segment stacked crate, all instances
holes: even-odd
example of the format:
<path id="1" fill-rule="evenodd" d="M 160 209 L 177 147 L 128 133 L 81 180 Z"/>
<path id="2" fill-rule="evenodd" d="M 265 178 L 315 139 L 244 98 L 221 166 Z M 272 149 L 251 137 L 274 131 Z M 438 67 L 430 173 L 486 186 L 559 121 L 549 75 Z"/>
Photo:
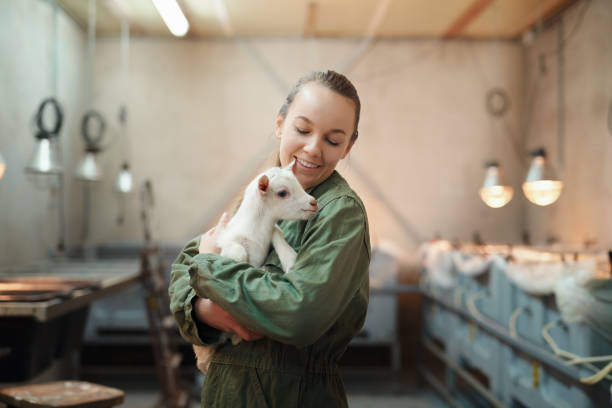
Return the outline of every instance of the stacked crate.
<path id="1" fill-rule="evenodd" d="M 612 342 L 584 323 L 563 323 L 553 293 L 530 293 L 516 285 L 509 277 L 507 262 L 492 262 L 487 271 L 475 276 L 459 273 L 455 264 L 452 272 L 456 277 L 454 287 L 436 287 L 430 280 L 424 289 L 427 294 L 424 306 L 424 326 L 426 336 L 437 339 L 444 345 L 444 358 L 457 363 L 461 368 L 469 373 L 479 371 L 475 375 L 500 405 L 536 407 L 596 407 L 612 405 L 610 397 L 610 382 L 607 378 L 595 385 L 582 384 L 579 379 L 592 375 L 594 371 L 582 365 L 565 366 L 566 359 L 557 356 L 543 334 L 543 329 L 547 328 L 546 335 L 554 340 L 554 347 L 581 357 L 612 355 Z M 446 386 L 452 390 L 454 382 L 450 379 Z M 511 319 L 515 323 L 510 331 Z"/>

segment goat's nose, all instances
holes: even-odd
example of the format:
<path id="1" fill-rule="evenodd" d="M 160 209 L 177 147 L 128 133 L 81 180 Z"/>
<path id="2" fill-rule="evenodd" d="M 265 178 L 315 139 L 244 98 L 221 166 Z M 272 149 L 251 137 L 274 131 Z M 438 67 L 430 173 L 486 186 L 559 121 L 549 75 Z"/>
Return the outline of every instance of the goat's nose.
<path id="1" fill-rule="evenodd" d="M 316 199 L 312 199 L 310 202 L 310 204 L 313 208 L 314 211 L 318 210 L 317 209 L 317 203 Z"/>

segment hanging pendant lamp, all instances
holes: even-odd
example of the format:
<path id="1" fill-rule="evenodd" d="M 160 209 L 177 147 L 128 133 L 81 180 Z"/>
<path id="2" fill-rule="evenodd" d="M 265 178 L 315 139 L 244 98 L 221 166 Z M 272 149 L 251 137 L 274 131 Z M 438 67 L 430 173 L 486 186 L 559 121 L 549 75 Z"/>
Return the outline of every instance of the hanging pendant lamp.
<path id="1" fill-rule="evenodd" d="M 124 162 L 118 175 L 115 185 L 115 189 L 120 193 L 128 193 L 132 191 L 133 187 L 133 179 L 130 170 L 128 162 Z"/>
<path id="2" fill-rule="evenodd" d="M 526 179 L 522 186 L 523 191 L 527 199 L 534 204 L 541 206 L 546 206 L 555 202 L 559 197 L 562 191 L 563 183 L 556 175 L 546 156 L 545 148 L 539 148 L 532 151 L 531 154 L 533 157 Z"/>
<path id="3" fill-rule="evenodd" d="M 479 190 L 480 196 L 486 205 L 493 208 L 500 208 L 504 206 L 512 199 L 514 191 L 513 188 L 506 184 L 503 179 L 503 173 L 497 161 L 490 161 L 485 164 L 486 170 L 486 176 L 482 188 Z"/>
<path id="4" fill-rule="evenodd" d="M 86 143 L 85 156 L 77 168 L 75 176 L 78 180 L 88 182 L 96 182 L 102 180 L 102 171 L 96 159 L 96 155 L 102 151 L 100 144 L 103 137 L 106 126 L 105 121 L 101 114 L 96 111 L 92 110 L 84 115 L 82 122 L 82 135 Z M 92 125 L 97 121 L 97 131 L 92 131 Z"/>
<path id="5" fill-rule="evenodd" d="M 61 174 L 63 170 L 56 147 L 53 142 L 53 138 L 58 137 L 63 121 L 63 114 L 60 106 L 55 98 L 46 98 L 39 106 L 36 116 L 36 125 L 38 130 L 35 136 L 37 140 L 37 145 L 30 164 L 25 168 L 26 172 L 36 174 Z M 51 128 L 47 129 L 44 122 L 44 111 L 47 106 L 51 106 L 55 115 L 55 123 Z"/>
<path id="6" fill-rule="evenodd" d="M 133 188 L 133 178 L 131 173 L 130 166 L 128 161 L 124 161 L 119 172 L 116 180 L 115 181 L 115 190 L 120 193 L 126 194 L 131 192 Z M 126 132 L 127 110 L 124 105 L 120 109 L 119 117 L 119 121 L 121 125 L 121 133 L 125 136 Z"/>

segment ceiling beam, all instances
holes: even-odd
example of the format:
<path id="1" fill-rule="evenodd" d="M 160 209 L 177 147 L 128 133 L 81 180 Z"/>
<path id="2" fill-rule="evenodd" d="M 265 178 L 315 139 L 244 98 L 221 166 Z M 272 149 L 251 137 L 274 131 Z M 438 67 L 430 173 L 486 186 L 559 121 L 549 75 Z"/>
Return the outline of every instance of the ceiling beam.
<path id="1" fill-rule="evenodd" d="M 306 37 L 311 37 L 315 36 L 316 20 L 318 9 L 318 4 L 312 0 L 308 5 L 304 27 L 303 36 Z"/>
<path id="2" fill-rule="evenodd" d="M 491 4 L 493 0 L 474 0 L 474 2 L 465 10 L 463 14 L 458 17 L 443 35 L 442 38 L 447 39 L 454 38 L 458 37 L 469 24 L 475 19 Z"/>
<path id="3" fill-rule="evenodd" d="M 352 54 L 339 66 L 338 71 L 346 75 L 353 69 L 367 52 L 373 44 L 375 39 L 376 34 L 391 4 L 392 0 L 380 0 L 376 9 L 369 23 L 364 37 L 353 54 Z"/>

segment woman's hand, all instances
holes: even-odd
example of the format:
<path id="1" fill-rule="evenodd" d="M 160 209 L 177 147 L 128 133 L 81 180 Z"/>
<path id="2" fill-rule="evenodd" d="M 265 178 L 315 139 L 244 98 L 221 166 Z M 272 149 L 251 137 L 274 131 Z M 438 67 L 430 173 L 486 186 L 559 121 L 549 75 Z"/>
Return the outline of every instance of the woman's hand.
<path id="1" fill-rule="evenodd" d="M 199 249 L 199 253 L 220 253 L 220 249 L 216 245 L 219 235 L 227 225 L 229 218 L 228 214 L 224 212 L 217 225 L 211 229 L 201 236 L 200 241 Z"/>
<path id="2" fill-rule="evenodd" d="M 263 338 L 263 336 L 243 326 L 239 323 L 228 313 L 209 299 L 201 298 L 198 297 L 194 303 L 196 317 L 203 322 L 222 331 L 233 333 L 237 335 L 245 341 L 253 341 Z"/>

